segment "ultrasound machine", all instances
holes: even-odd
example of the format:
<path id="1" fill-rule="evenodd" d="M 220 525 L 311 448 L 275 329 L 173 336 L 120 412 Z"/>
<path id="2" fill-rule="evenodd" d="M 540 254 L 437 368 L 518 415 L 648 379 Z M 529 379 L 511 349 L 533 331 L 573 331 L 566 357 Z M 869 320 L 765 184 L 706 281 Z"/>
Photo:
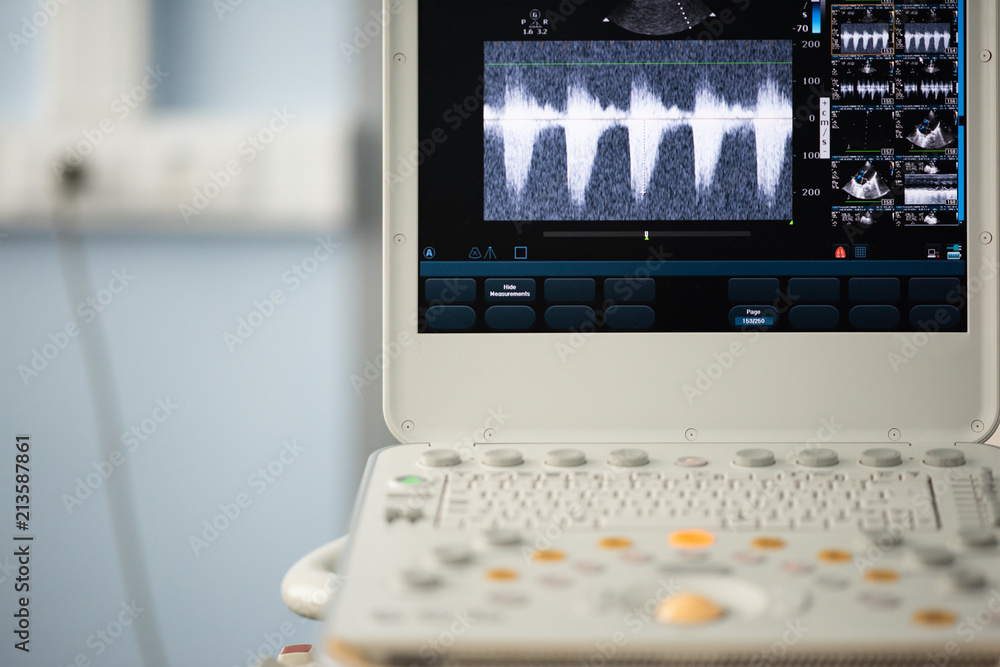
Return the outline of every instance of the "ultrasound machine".
<path id="1" fill-rule="evenodd" d="M 284 581 L 285 600 L 298 612 L 326 620 L 312 658 L 326 665 L 635 666 L 995 667 L 1000 661 L 1000 450 L 986 443 L 998 425 L 998 336 L 998 99 L 1000 10 L 994 0 L 386 0 L 384 47 L 384 416 L 400 444 L 380 450 L 369 459 L 348 538 L 318 550 L 293 567 Z"/>

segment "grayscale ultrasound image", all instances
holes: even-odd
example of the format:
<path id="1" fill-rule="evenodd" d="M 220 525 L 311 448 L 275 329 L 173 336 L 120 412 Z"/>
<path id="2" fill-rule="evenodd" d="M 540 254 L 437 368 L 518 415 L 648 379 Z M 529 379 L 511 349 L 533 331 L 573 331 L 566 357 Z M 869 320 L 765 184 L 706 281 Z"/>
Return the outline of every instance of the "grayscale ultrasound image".
<path id="1" fill-rule="evenodd" d="M 791 41 L 733 41 L 721 42 L 655 41 L 651 42 L 490 42 L 485 44 L 484 171 L 484 215 L 487 220 L 787 220 L 792 214 L 792 133 L 793 127 Z"/>

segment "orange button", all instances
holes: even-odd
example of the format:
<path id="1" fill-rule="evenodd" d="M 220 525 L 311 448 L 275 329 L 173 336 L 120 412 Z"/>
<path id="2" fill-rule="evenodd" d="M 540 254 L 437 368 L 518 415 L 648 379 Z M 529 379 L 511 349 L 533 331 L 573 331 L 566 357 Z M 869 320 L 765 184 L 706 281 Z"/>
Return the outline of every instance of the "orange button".
<path id="1" fill-rule="evenodd" d="M 822 562 L 829 563 L 842 563 L 849 562 L 852 558 L 852 554 L 847 551 L 832 549 L 822 551 L 817 555 L 817 559 Z"/>
<path id="2" fill-rule="evenodd" d="M 956 613 L 943 609 L 924 609 L 916 612 L 912 619 L 915 624 L 929 626 L 941 627 L 954 625 L 957 619 Z"/>
<path id="3" fill-rule="evenodd" d="M 556 550 L 538 550 L 532 556 L 532 560 L 539 562 L 555 562 L 565 560 L 565 555 L 563 552 Z"/>
<path id="4" fill-rule="evenodd" d="M 517 579 L 519 575 L 517 571 L 509 569 L 505 569 L 500 568 L 486 571 L 486 578 L 495 581 L 509 581 Z"/>
<path id="5" fill-rule="evenodd" d="M 764 537 L 759 537 L 753 540 L 751 544 L 753 548 L 772 550 L 781 549 L 785 547 L 786 545 L 785 541 L 779 538 L 766 536 Z"/>
<path id="6" fill-rule="evenodd" d="M 626 538 L 618 537 L 610 537 L 602 539 L 599 543 L 599 547 L 605 549 L 624 549 L 629 547 L 632 545 L 632 541 Z"/>
<path id="7" fill-rule="evenodd" d="M 725 612 L 723 607 L 711 600 L 699 594 L 691 592 L 681 592 L 666 599 L 657 608 L 656 617 L 660 622 L 677 625 L 700 625 L 715 621 L 722 617 Z"/>
<path id="8" fill-rule="evenodd" d="M 668 538 L 668 543 L 675 548 L 684 549 L 693 549 L 702 548 L 710 546 L 714 543 L 714 535 L 708 531 L 697 529 L 691 529 L 672 532 Z"/>
<path id="9" fill-rule="evenodd" d="M 899 578 L 899 574 L 897 571 L 889 569 L 871 569 L 865 572 L 864 577 L 866 581 L 877 583 L 895 583 Z"/>

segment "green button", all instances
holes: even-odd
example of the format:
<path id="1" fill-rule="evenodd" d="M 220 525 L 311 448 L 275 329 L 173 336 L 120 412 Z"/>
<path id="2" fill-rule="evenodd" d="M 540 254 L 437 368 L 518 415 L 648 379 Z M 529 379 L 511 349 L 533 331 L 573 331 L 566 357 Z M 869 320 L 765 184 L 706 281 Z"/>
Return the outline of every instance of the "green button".
<path id="1" fill-rule="evenodd" d="M 414 475 L 410 475 L 397 478 L 397 482 L 401 484 L 412 485 L 422 484 L 426 482 L 424 478 Z"/>

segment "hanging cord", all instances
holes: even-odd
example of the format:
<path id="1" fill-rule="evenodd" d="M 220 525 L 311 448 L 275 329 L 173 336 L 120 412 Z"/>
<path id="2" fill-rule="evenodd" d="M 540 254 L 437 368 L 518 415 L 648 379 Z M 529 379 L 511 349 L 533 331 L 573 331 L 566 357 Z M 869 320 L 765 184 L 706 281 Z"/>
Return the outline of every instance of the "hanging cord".
<path id="1" fill-rule="evenodd" d="M 143 553 L 138 541 L 140 527 L 127 466 L 121 466 L 105 483 L 115 545 L 126 596 L 144 610 L 133 625 L 142 662 L 145 667 L 160 667 L 165 665 L 165 657 Z M 91 293 L 89 275 L 83 240 L 79 227 L 78 197 L 86 185 L 86 174 L 82 165 L 67 166 L 61 181 L 54 214 L 57 247 L 62 274 L 70 304 L 84 302 Z M 101 322 L 99 317 L 79 331 L 85 371 L 90 391 L 100 450 L 104 459 L 109 459 L 121 432 L 121 412 L 114 384 L 108 343 Z"/>

